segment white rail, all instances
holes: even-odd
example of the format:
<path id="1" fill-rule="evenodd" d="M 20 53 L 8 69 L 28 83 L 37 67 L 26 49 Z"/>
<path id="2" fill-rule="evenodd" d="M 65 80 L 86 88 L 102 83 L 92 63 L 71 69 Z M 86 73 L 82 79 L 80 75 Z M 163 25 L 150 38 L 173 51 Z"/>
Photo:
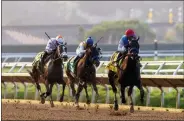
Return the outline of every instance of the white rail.
<path id="1" fill-rule="evenodd" d="M 161 107 L 165 106 L 164 105 L 164 91 L 162 87 L 170 87 L 174 88 L 177 92 L 176 101 L 176 108 L 179 108 L 180 106 L 180 92 L 178 87 L 184 87 L 184 76 L 182 75 L 145 75 L 141 75 L 142 81 L 143 86 L 147 89 L 147 96 L 146 105 L 149 106 L 150 102 L 150 92 L 148 87 L 151 86 L 157 87 L 160 89 L 161 93 Z M 16 83 L 22 83 L 24 86 L 25 91 L 24 96 L 25 100 L 26 99 L 27 93 L 27 83 L 33 83 L 33 82 L 31 78 L 28 73 L 2 73 L 2 83 L 4 86 L 4 98 L 6 98 L 7 93 L 7 89 L 8 83 L 6 82 L 10 82 L 13 83 L 14 87 L 14 98 L 17 98 L 18 88 L 18 84 Z M 106 90 L 106 103 L 110 102 L 109 101 L 109 92 L 108 79 L 107 74 L 97 74 L 97 80 L 101 80 L 101 82 L 100 84 L 104 86 Z M 60 91 L 60 87 L 59 85 L 55 85 L 59 88 L 57 88 L 58 93 L 57 96 L 57 100 L 59 100 Z M 95 94 L 96 93 L 92 93 L 92 103 L 94 102 Z M 38 91 L 36 89 L 35 95 L 35 99 L 37 99 L 38 95 Z M 133 96 L 134 102 L 135 100 L 135 91 Z M 64 79 L 66 80 L 67 79 L 66 75 L 64 75 Z M 69 90 L 69 92 L 71 92 L 70 88 L 68 88 Z"/>
<path id="2" fill-rule="evenodd" d="M 181 67 L 184 66 L 184 61 L 141 61 L 142 66 L 141 69 L 141 73 L 144 74 L 151 74 L 160 75 L 158 74 L 164 75 L 162 74 L 171 75 L 183 75 L 184 73 L 184 68 Z M 12 71 L 16 70 L 16 72 L 20 72 L 25 69 L 30 68 L 32 67 L 32 63 L 28 62 L 16 62 L 12 63 L 2 63 L 2 69 L 8 68 L 9 69 L 8 72 L 14 72 Z M 108 64 L 109 61 L 101 61 L 100 65 L 97 69 L 97 72 L 102 74 L 106 74 L 107 73 L 104 67 Z"/>
<path id="3" fill-rule="evenodd" d="M 17 62 L 21 61 L 23 58 L 32 59 L 36 56 L 37 53 L 2 53 L 2 58 L 5 60 L 2 62 L 6 62 L 9 58 L 14 58 L 15 60 L 13 61 Z M 182 50 L 180 51 L 181 50 L 167 51 L 169 50 L 165 51 L 161 50 L 157 52 L 157 57 L 168 57 L 166 56 L 174 57 L 172 56 L 176 57 L 177 56 L 182 57 L 184 55 Z M 155 57 L 155 55 L 154 51 L 141 51 L 139 55 L 142 57 Z M 109 58 L 112 54 L 114 52 L 108 51 L 107 52 L 105 51 L 102 56 L 104 57 L 102 58 Z M 68 52 L 69 57 L 74 56 L 77 54 L 74 52 Z"/>

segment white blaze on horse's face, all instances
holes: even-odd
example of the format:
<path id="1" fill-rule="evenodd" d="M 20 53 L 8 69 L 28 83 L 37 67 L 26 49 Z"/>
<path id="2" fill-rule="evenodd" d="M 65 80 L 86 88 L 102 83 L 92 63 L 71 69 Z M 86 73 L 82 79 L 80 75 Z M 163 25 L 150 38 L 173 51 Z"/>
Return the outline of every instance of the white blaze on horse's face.
<path id="1" fill-rule="evenodd" d="M 67 49 L 64 45 L 59 45 L 60 57 L 65 58 L 69 57 L 67 55 L 67 51 L 66 53 Z"/>
<path id="2" fill-rule="evenodd" d="M 66 57 L 67 55 L 66 51 L 65 53 L 64 51 L 62 54 L 63 57 Z"/>

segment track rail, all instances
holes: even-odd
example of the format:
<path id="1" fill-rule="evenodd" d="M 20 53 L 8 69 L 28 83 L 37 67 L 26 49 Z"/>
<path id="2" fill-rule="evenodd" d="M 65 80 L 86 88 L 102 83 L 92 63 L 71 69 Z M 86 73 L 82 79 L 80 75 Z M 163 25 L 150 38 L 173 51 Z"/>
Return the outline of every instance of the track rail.
<path id="1" fill-rule="evenodd" d="M 179 108 L 180 106 L 180 92 L 178 88 L 179 87 L 184 87 L 184 76 L 182 75 L 141 75 L 142 81 L 143 86 L 145 87 L 148 93 L 147 94 L 146 105 L 149 106 L 150 102 L 150 91 L 148 87 L 152 86 L 153 87 L 157 87 L 160 89 L 161 93 L 161 107 L 165 106 L 164 105 L 164 94 L 163 87 L 170 87 L 174 88 L 177 92 L 176 100 L 177 98 L 176 104 L 176 108 Z M 28 73 L 2 73 L 2 83 L 4 86 L 4 98 L 6 98 L 7 86 L 7 82 L 10 82 L 14 84 L 14 88 L 15 92 L 14 97 L 16 100 L 17 96 L 18 88 L 17 83 L 22 83 L 24 86 L 24 97 L 26 100 L 27 92 L 27 83 L 34 83 Z M 107 74 L 97 74 L 97 81 L 100 83 L 98 83 L 106 88 L 106 103 L 110 102 L 109 101 L 109 85 L 108 81 Z M 92 103 L 94 102 L 95 94 L 96 93 L 93 93 L 92 98 Z M 36 89 L 35 98 L 36 100 L 38 97 L 38 92 Z M 57 84 L 56 86 L 58 87 L 58 92 L 60 92 L 60 85 Z M 67 78 L 65 74 L 64 75 L 64 79 L 66 80 Z M 57 98 L 58 96 L 57 100 L 59 100 L 59 94 L 61 93 L 58 93 Z M 133 94 L 134 102 L 135 100 L 135 95 Z M 68 88 L 70 93 L 72 93 L 71 92 L 70 88 Z M 42 83 L 43 83 L 43 81 L 39 82 Z"/>

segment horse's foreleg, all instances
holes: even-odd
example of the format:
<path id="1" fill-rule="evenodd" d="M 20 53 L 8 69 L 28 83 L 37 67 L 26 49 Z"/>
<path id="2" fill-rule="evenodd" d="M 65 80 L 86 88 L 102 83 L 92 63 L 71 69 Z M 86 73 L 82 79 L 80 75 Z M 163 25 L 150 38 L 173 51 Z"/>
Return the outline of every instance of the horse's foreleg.
<path id="1" fill-rule="evenodd" d="M 130 86 L 128 92 L 128 96 L 130 100 L 130 106 L 131 104 L 130 111 L 132 114 L 134 111 L 134 107 L 133 100 L 131 94 L 132 96 L 133 86 Z"/>
<path id="2" fill-rule="evenodd" d="M 66 83 L 64 83 L 63 86 L 62 94 L 60 98 L 60 102 L 63 102 L 64 97 L 64 93 L 66 85 Z"/>
<path id="3" fill-rule="evenodd" d="M 125 104 L 126 103 L 125 94 L 125 86 L 121 85 L 121 100 L 122 104 Z"/>
<path id="4" fill-rule="evenodd" d="M 42 93 L 42 95 L 45 95 L 45 98 L 48 98 L 46 97 L 50 95 L 50 90 L 49 85 L 47 80 L 46 79 L 45 85 L 46 89 L 46 93 Z"/>
<path id="5" fill-rule="evenodd" d="M 108 74 L 109 82 L 110 84 L 114 93 L 114 110 L 118 110 L 118 106 L 117 93 L 117 89 L 115 85 L 114 80 L 115 73 L 111 71 L 110 70 Z"/>
<path id="6" fill-rule="evenodd" d="M 77 92 L 75 98 L 75 102 L 77 107 L 79 107 L 78 100 L 79 102 L 80 92 L 82 91 L 83 87 L 83 85 L 79 84 Z"/>
<path id="7" fill-rule="evenodd" d="M 98 103 L 99 94 L 98 91 L 96 84 L 96 83 L 91 84 L 93 85 L 93 88 L 96 93 L 96 95 L 95 102 Z"/>
<path id="8" fill-rule="evenodd" d="M 53 99 L 52 98 L 52 90 L 54 83 L 50 84 L 50 90 L 49 88 L 50 97 L 50 101 L 51 107 L 54 107 Z"/>
<path id="9" fill-rule="evenodd" d="M 87 102 L 85 103 L 90 104 L 90 101 L 87 89 L 87 84 L 85 84 L 84 87 L 86 95 Z"/>
<path id="10" fill-rule="evenodd" d="M 144 102 L 144 90 L 142 85 L 141 80 L 139 82 L 141 83 L 138 85 L 137 86 L 140 91 L 140 94 L 141 98 L 140 98 L 142 105 Z"/>

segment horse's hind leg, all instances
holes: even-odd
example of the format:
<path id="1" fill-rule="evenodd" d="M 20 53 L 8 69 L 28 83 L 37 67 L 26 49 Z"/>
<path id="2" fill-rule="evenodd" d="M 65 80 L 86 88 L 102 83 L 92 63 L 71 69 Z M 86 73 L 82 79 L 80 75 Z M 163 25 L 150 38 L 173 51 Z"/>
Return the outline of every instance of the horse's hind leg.
<path id="1" fill-rule="evenodd" d="M 79 102 L 80 92 L 82 91 L 83 87 L 83 85 L 79 84 L 77 92 L 75 97 L 75 101 L 76 107 L 79 107 L 78 100 Z"/>
<path id="2" fill-rule="evenodd" d="M 64 93 L 66 85 L 66 83 L 64 83 L 63 86 L 62 94 L 60 98 L 60 102 L 63 102 L 64 97 Z"/>
<path id="3" fill-rule="evenodd" d="M 42 105 L 43 104 L 45 103 L 45 100 L 42 98 L 44 98 L 41 90 L 41 87 L 38 81 L 39 80 L 39 76 L 37 71 L 35 70 L 37 69 L 33 69 L 33 72 L 34 70 L 35 74 L 33 74 L 33 77 L 36 84 L 36 87 L 40 95 Z"/>
<path id="4" fill-rule="evenodd" d="M 41 87 L 37 81 L 36 83 L 37 89 L 39 92 L 41 100 L 41 103 L 44 104 L 45 103 L 45 99 L 44 94 L 46 94 L 41 92 Z"/>
<path id="5" fill-rule="evenodd" d="M 140 90 L 140 94 L 141 98 L 140 98 L 142 105 L 144 102 L 144 90 L 140 79 L 139 83 L 140 82 L 138 86 L 137 84 L 138 89 Z"/>
<path id="6" fill-rule="evenodd" d="M 32 77 L 34 80 L 36 84 L 36 87 L 41 97 L 41 92 L 42 94 L 41 90 L 41 86 L 40 86 L 38 81 L 39 79 L 39 73 L 35 66 L 34 66 L 32 70 L 32 72 L 29 72 Z"/>
<path id="7" fill-rule="evenodd" d="M 134 111 L 134 107 L 133 100 L 131 94 L 132 96 L 133 86 L 130 86 L 128 92 L 128 96 L 130 100 L 130 106 L 131 104 L 130 111 L 132 114 Z"/>
<path id="8" fill-rule="evenodd" d="M 114 80 L 115 73 L 111 71 L 109 71 L 108 74 L 109 82 L 111 86 L 114 93 L 114 110 L 118 110 L 118 106 L 117 95 L 117 89 L 115 85 Z"/>
<path id="9" fill-rule="evenodd" d="M 73 81 L 72 81 L 70 85 L 70 86 L 72 90 L 72 96 L 75 97 L 76 96 L 76 92 Z"/>
<path id="10" fill-rule="evenodd" d="M 87 102 L 85 103 L 90 104 L 90 101 L 89 96 L 87 90 L 87 84 L 85 84 L 84 87 L 86 95 Z"/>

